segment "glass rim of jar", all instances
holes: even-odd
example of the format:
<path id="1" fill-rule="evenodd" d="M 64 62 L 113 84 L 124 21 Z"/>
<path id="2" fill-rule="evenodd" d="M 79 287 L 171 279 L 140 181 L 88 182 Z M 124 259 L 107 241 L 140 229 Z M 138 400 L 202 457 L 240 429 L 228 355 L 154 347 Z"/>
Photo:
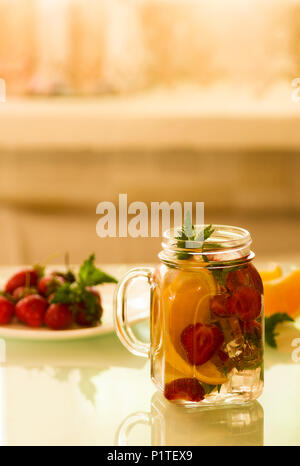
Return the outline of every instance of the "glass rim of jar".
<path id="1" fill-rule="evenodd" d="M 162 250 L 159 254 L 160 260 L 165 263 L 171 262 L 181 264 L 188 263 L 194 267 L 212 266 L 217 267 L 231 266 L 251 261 L 256 256 L 250 249 L 252 241 L 249 231 L 243 228 L 234 226 L 219 224 L 212 224 L 211 226 L 214 232 L 204 243 L 203 238 L 197 239 L 182 239 L 178 237 L 179 231 L 182 231 L 182 227 L 175 227 L 168 230 L 163 233 Z M 204 231 L 202 230 L 210 225 L 207 224 L 203 225 L 194 225 L 196 235 Z"/>

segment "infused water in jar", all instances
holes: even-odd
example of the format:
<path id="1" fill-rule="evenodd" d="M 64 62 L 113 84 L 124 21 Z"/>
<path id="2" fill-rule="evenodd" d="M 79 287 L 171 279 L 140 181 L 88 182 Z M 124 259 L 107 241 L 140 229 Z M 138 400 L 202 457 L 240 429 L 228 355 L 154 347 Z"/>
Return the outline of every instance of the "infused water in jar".
<path id="1" fill-rule="evenodd" d="M 174 403 L 192 407 L 202 405 L 245 402 L 258 398 L 263 388 L 263 349 L 264 345 L 263 292 L 262 281 L 258 272 L 253 264 L 254 254 L 251 250 L 251 238 L 249 232 L 242 228 L 220 225 L 212 226 L 195 226 L 192 238 L 184 233 L 184 229 L 175 229 L 167 231 L 163 237 L 162 250 L 159 255 L 160 265 L 156 268 L 136 268 L 129 272 L 118 285 L 115 302 L 115 319 L 116 329 L 120 339 L 129 350 L 138 355 L 149 356 L 151 360 L 151 378 L 166 399 Z M 129 281 L 142 275 L 148 279 L 151 291 L 151 303 L 150 318 L 151 340 L 149 345 L 140 341 L 134 336 L 126 317 L 126 291 Z"/>

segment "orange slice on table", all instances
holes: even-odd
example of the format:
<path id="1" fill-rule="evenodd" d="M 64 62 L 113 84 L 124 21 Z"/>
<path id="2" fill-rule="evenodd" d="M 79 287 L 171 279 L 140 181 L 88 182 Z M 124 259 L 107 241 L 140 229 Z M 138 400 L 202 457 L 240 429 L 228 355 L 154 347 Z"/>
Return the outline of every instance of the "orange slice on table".
<path id="1" fill-rule="evenodd" d="M 268 316 L 278 312 L 287 314 L 294 318 L 298 317 L 300 314 L 300 270 L 294 270 L 288 274 L 272 280 L 264 280 L 264 299 L 265 315 Z"/>

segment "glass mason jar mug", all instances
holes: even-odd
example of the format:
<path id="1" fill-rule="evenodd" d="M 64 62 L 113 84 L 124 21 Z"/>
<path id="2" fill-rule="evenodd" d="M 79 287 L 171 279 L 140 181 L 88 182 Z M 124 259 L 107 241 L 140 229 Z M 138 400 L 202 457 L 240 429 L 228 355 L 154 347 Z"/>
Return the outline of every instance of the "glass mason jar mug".
<path id="1" fill-rule="evenodd" d="M 263 349 L 264 345 L 263 286 L 260 276 L 253 264 L 254 253 L 250 250 L 251 240 L 250 233 L 241 228 L 219 225 L 215 225 L 211 236 L 206 241 L 200 234 L 192 236 L 202 240 L 191 240 L 185 235 L 173 229 L 166 232 L 163 236 L 163 249 L 159 255 L 161 263 L 156 269 L 145 267 L 134 268 L 119 282 L 115 296 L 114 310 L 115 328 L 120 340 L 128 350 L 139 356 L 151 357 L 151 376 L 154 383 L 169 401 L 191 407 L 206 404 L 246 402 L 258 398 L 263 390 Z M 150 285 L 151 297 L 150 327 L 151 331 L 150 345 L 138 340 L 130 327 L 127 317 L 127 289 L 131 281 L 138 277 L 146 277 Z M 195 231 L 203 231 L 202 227 L 195 226 Z"/>

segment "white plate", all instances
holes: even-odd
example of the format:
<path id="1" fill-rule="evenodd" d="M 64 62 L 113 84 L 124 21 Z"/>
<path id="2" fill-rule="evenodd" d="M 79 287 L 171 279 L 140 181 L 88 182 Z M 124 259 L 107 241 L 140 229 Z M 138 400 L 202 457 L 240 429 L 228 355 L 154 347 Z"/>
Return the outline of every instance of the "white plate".
<path id="1" fill-rule="evenodd" d="M 16 318 L 10 325 L 0 326 L 0 338 L 28 340 L 70 340 L 87 338 L 109 333 L 114 331 L 113 314 L 113 297 L 115 285 L 109 284 L 99 286 L 102 299 L 103 308 L 104 310 L 102 320 L 102 324 L 95 327 L 84 327 L 74 326 L 66 330 L 51 330 L 47 327 L 31 328 L 18 322 Z M 149 309 L 147 312 L 147 298 L 143 295 L 139 295 L 129 298 L 128 303 L 128 314 L 130 323 L 134 324 L 145 320 L 149 314 Z M 7 273 L 3 274 L 3 270 L 0 270 L 0 289 L 3 289 L 3 285 L 7 277 L 11 275 L 11 270 Z"/>

